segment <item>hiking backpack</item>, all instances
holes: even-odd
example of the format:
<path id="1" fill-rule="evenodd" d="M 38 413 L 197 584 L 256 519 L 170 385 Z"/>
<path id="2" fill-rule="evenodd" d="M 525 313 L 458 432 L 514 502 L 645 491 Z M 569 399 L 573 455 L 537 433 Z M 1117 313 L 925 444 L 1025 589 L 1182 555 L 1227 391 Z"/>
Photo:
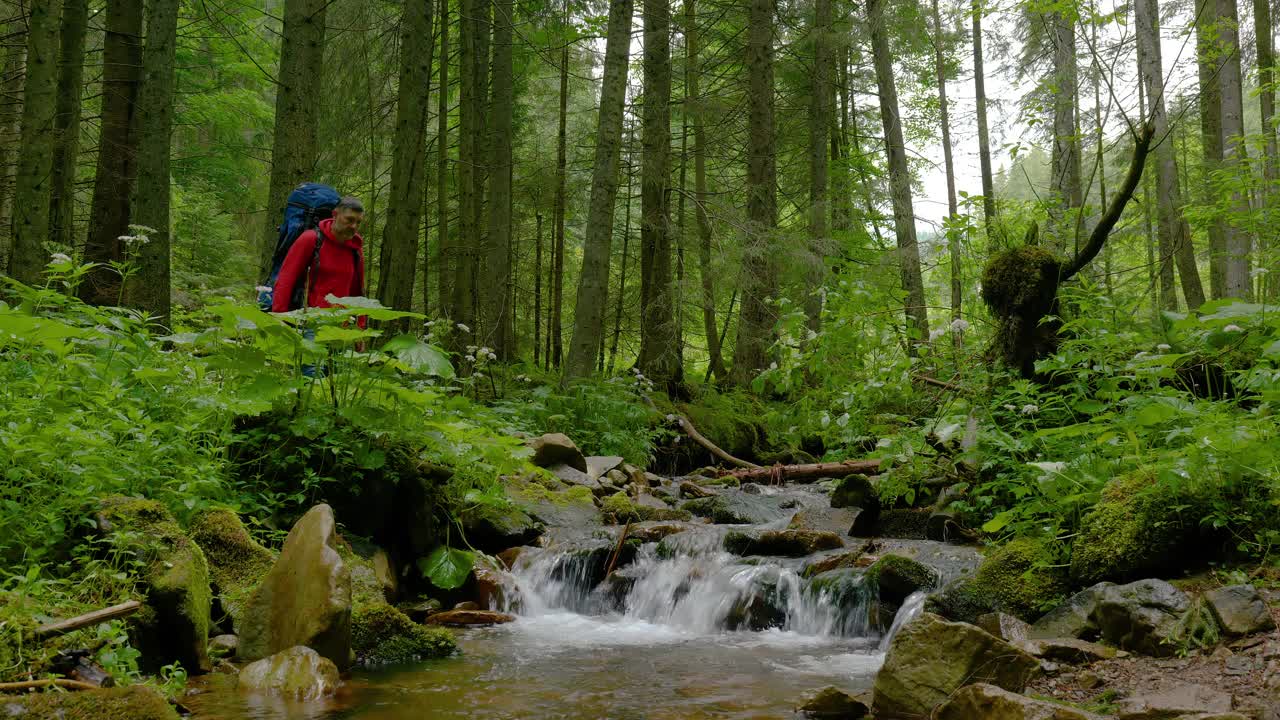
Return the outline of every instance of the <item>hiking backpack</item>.
<path id="1" fill-rule="evenodd" d="M 333 210 L 341 199 L 335 188 L 317 183 L 302 183 L 289 194 L 271 262 L 269 275 L 259 291 L 258 302 L 263 310 L 270 311 L 273 304 L 274 287 L 287 254 L 297 238 L 307 230 L 316 230 L 317 239 L 307 271 L 309 275 L 314 270 L 324 235 L 317 230 L 319 222 L 332 216 Z M 306 282 L 299 281 L 295 284 L 288 306 L 290 310 L 301 308 L 305 303 Z"/>

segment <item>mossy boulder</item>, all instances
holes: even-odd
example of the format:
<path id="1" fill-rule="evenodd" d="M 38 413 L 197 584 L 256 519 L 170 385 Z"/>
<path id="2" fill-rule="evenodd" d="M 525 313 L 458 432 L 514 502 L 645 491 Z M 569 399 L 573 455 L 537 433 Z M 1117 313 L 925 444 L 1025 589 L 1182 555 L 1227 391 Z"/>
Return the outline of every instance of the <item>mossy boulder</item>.
<path id="1" fill-rule="evenodd" d="M 203 551 L 208 561 L 210 574 L 222 610 L 231 617 L 233 628 L 237 623 L 243 604 L 254 587 L 266 576 L 275 560 L 275 555 L 252 538 L 236 513 L 229 509 L 210 509 L 197 514 L 189 528 L 189 536 Z"/>
<path id="2" fill-rule="evenodd" d="M 600 507 L 606 521 L 615 524 L 630 522 L 663 521 L 686 521 L 692 519 L 692 513 L 686 510 L 656 507 L 633 502 L 625 492 L 618 492 L 603 499 Z"/>
<path id="3" fill-rule="evenodd" d="M 771 499 L 740 493 L 724 493 L 713 497 L 690 500 L 681 505 L 681 509 L 686 510 L 697 516 L 710 518 L 715 524 L 738 524 L 759 525 L 783 518 L 783 513 Z"/>
<path id="4" fill-rule="evenodd" d="M 507 494 L 522 510 L 547 527 L 584 527 L 602 524 L 601 514 L 596 505 L 595 498 L 590 488 L 583 486 L 569 486 L 554 480 L 547 480 L 545 484 L 532 477 L 511 480 L 507 485 Z"/>
<path id="5" fill-rule="evenodd" d="M 117 496 L 103 499 L 96 517 L 98 527 L 116 550 L 131 553 L 146 565 L 140 575 L 142 589 L 146 596 L 146 609 L 130 619 L 132 641 L 141 654 L 140 665 L 146 672 L 157 672 L 161 666 L 177 661 L 189 672 L 196 673 L 209 670 L 211 666 L 207 651 L 212 601 L 208 563 L 200 547 L 184 534 L 165 507 L 156 501 L 139 498 Z"/>
<path id="6" fill-rule="evenodd" d="M 901 605 L 912 593 L 934 589 L 939 581 L 939 575 L 937 571 L 919 562 L 901 555 L 889 554 L 882 557 L 866 570 L 865 580 L 875 591 L 881 602 Z"/>
<path id="7" fill-rule="evenodd" d="M 899 539 L 915 539 L 922 540 L 927 538 L 929 518 L 932 513 L 929 509 L 897 508 L 875 512 L 865 509 L 855 521 L 855 525 L 850 534 L 860 536 L 873 534 L 880 537 Z M 865 516 L 868 512 L 872 513 L 871 517 Z"/>
<path id="8" fill-rule="evenodd" d="M 304 699 L 313 699 L 333 694 L 340 684 L 339 671 L 332 661 L 306 646 L 295 646 L 251 663 L 242 668 L 238 677 L 238 685 L 243 691 L 272 693 Z"/>
<path id="9" fill-rule="evenodd" d="M 498 504 L 483 502 L 468 506 L 461 514 L 460 518 L 468 541 L 473 548 L 492 554 L 514 546 L 529 544 L 542 534 L 545 526 L 515 503 Z"/>
<path id="10" fill-rule="evenodd" d="M 145 685 L 132 685 L 127 687 L 66 692 L 50 692 L 21 695 L 6 695 L 0 698 L 0 715 L 28 720 L 179 720 L 179 715 L 165 697 L 154 689 Z"/>
<path id="11" fill-rule="evenodd" d="M 1070 591 L 1070 583 L 1063 570 L 1056 568 L 1051 551 L 1039 540 L 1032 538 L 1019 538 L 1004 545 L 987 556 L 973 575 L 955 580 L 927 602 L 928 609 L 952 620 L 976 623 L 979 616 L 991 612 L 1002 612 L 1032 623 Z"/>
<path id="12" fill-rule="evenodd" d="M 1173 482 L 1161 477 L 1158 469 L 1149 467 L 1136 470 L 1113 480 L 1103 489 L 1101 499 L 1083 519 L 1080 532 L 1073 545 L 1070 572 L 1072 580 L 1081 585 L 1107 580 L 1117 582 L 1152 576 L 1183 567 L 1195 556 L 1198 542 L 1201 538 L 1199 521 L 1207 511 L 1207 492 L 1187 482 Z"/>
<path id="13" fill-rule="evenodd" d="M 835 483 L 830 500 L 831 508 L 844 508 L 855 507 L 874 511 L 879 510 L 880 505 L 876 489 L 872 482 L 865 475 L 855 474 L 840 479 Z"/>
<path id="14" fill-rule="evenodd" d="M 974 684 L 962 688 L 933 713 L 934 720 L 1047 720 L 1103 720 L 1100 716 L 1057 703 L 1031 698 L 987 684 Z"/>
<path id="15" fill-rule="evenodd" d="M 531 462 L 540 467 L 550 467 L 560 464 L 566 464 L 584 473 L 588 472 L 588 465 L 583 454 L 572 440 L 567 436 L 561 433 L 549 433 L 533 439 L 528 442 L 528 446 L 533 452 Z"/>
<path id="16" fill-rule="evenodd" d="M 1116 647 L 1158 657 L 1165 657 L 1175 654 L 1180 648 L 1179 637 L 1185 630 L 1185 621 L 1192 607 L 1192 601 L 1186 594 L 1162 580 L 1149 579 L 1123 585 L 1105 587 L 1101 591 L 1095 613 L 1095 618 L 1104 640 Z M 1214 621 L 1211 613 L 1206 609 L 1209 620 Z"/>
<path id="17" fill-rule="evenodd" d="M 386 603 L 361 606 L 352 612 L 352 647 L 358 664 L 368 667 L 404 663 L 448 656 L 456 650 L 456 642 L 451 632 L 445 628 L 425 627 L 414 622 L 402 612 Z"/>
<path id="18" fill-rule="evenodd" d="M 755 555 L 789 557 L 802 557 L 821 551 L 841 548 L 844 544 L 840 537 L 834 533 L 809 530 L 788 529 L 751 532 L 734 531 L 725 535 L 724 546 L 728 552 L 738 555 Z"/>

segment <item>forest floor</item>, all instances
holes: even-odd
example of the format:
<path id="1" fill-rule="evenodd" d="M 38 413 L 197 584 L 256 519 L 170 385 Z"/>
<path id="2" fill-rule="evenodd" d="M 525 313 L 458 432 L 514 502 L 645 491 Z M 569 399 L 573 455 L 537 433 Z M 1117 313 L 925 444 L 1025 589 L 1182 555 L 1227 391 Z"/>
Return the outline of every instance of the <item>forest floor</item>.
<path id="1" fill-rule="evenodd" d="M 1060 674 L 1042 677 L 1028 688 L 1027 693 L 1105 712 L 1119 701 L 1129 697 L 1148 697 L 1191 685 L 1198 685 L 1234 696 L 1234 710 L 1263 717 L 1273 695 L 1270 689 L 1280 682 L 1280 629 L 1222 644 L 1215 651 L 1192 650 L 1182 657 L 1156 658 L 1134 654 L 1127 657 L 1098 662 L 1086 667 L 1066 669 Z M 1276 620 L 1280 626 L 1280 589 L 1265 589 L 1260 591 L 1267 601 Z"/>

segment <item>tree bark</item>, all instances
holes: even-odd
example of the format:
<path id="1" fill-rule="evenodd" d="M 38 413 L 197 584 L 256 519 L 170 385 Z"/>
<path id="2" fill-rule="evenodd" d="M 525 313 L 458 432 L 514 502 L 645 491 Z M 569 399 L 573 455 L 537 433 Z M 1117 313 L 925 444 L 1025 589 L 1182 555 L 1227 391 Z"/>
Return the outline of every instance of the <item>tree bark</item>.
<path id="1" fill-rule="evenodd" d="M 917 344 L 926 340 L 929 334 L 920 259 L 915 227 L 910 175 L 900 117 L 897 93 L 883 11 L 884 0 L 868 0 L 867 9 L 873 56 L 880 98 L 880 106 L 890 177 L 890 187 L 902 280 L 906 303 L 905 310 L 909 332 L 909 345 L 914 353 Z"/>
<path id="2" fill-rule="evenodd" d="M 75 180 L 79 146 L 81 104 L 85 49 L 88 21 L 88 0 L 65 0 L 63 7 L 58 87 L 56 103 L 55 142 L 51 181 L 50 228 L 50 239 L 60 246 L 71 248 L 77 244 L 73 232 Z"/>
<path id="3" fill-rule="evenodd" d="M 452 300 L 456 257 L 450 244 L 448 190 L 449 180 L 449 66 L 451 61 L 449 42 L 450 21 L 449 14 L 449 0 L 440 0 L 439 10 L 440 26 L 439 82 L 437 112 L 437 168 L 436 203 L 438 228 L 437 257 L 437 279 L 438 304 L 442 317 L 453 317 Z"/>
<path id="4" fill-rule="evenodd" d="M 459 190 L 459 235 L 455 244 L 455 281 L 453 299 L 454 321 L 472 332 L 478 332 L 476 299 L 478 276 L 478 253 L 483 239 L 484 157 L 485 124 L 484 119 L 488 87 L 490 15 L 491 0 L 463 0 L 459 21 L 459 32 L 461 39 L 460 64 L 460 144 L 458 170 Z M 468 343 L 456 342 L 460 346 Z"/>
<path id="5" fill-rule="evenodd" d="M 984 218 L 984 222 L 988 238 L 994 238 L 996 216 L 995 194 L 992 173 L 990 147 L 987 117 L 987 103 L 985 89 L 982 28 L 983 0 L 973 0 L 972 11 L 973 55 L 975 73 L 974 77 L 976 104 L 976 111 Z"/>
<path id="6" fill-rule="evenodd" d="M 130 304 L 156 317 L 163 327 L 170 325 L 171 271 L 170 172 L 171 146 L 174 115 L 176 33 L 178 22 L 179 0 L 148 0 L 146 21 L 147 34 L 143 60 L 143 74 L 138 97 L 138 143 L 137 184 L 133 207 L 136 224 L 149 227 L 149 242 L 138 251 L 139 272 L 129 290 Z"/>
<path id="7" fill-rule="evenodd" d="M 712 259 L 711 248 L 713 232 L 707 205 L 710 201 L 706 176 L 706 138 L 703 102 L 700 92 L 701 63 L 700 58 L 700 41 L 696 13 L 696 0 L 685 0 L 684 5 L 686 32 L 686 85 L 689 102 L 687 113 L 692 124 L 693 142 L 695 213 L 698 235 L 698 256 L 702 295 L 701 300 L 704 330 L 707 340 L 709 370 L 712 376 L 723 379 L 726 373 L 716 320 L 715 283 L 711 266 Z"/>
<path id="8" fill-rule="evenodd" d="M 27 46 L 27 19 L 19 7 L 14 9 L 19 13 L 6 26 L 6 35 L 9 39 L 4 55 L 3 73 L 0 89 L 7 101 L 0 108 L 0 272 L 8 272 L 14 232 L 13 213 L 16 175 L 21 141 L 26 50 Z"/>
<path id="9" fill-rule="evenodd" d="M 1216 205 L 1216 195 L 1210 176 L 1222 168 L 1223 149 L 1221 128 L 1222 120 L 1221 88 L 1219 75 L 1222 60 L 1218 45 L 1216 26 L 1217 15 L 1216 0 L 1197 0 L 1196 9 L 1197 58 L 1199 85 L 1201 136 L 1204 174 L 1201 201 L 1207 208 Z M 1214 212 L 1208 224 L 1210 291 L 1211 299 L 1223 299 L 1225 286 L 1226 224 L 1220 213 Z"/>
<path id="10" fill-rule="evenodd" d="M 669 203 L 671 155 L 670 103 L 672 80 L 670 49 L 670 0 L 644 0 L 643 9 L 644 36 L 642 137 L 643 149 L 641 180 L 641 230 L 642 252 L 649 262 L 642 262 L 642 269 L 650 271 L 641 279 L 646 289 L 641 310 L 641 349 L 637 364 L 644 374 L 670 394 L 683 381 L 679 355 L 672 275 L 672 233 Z"/>
<path id="11" fill-rule="evenodd" d="M 941 132 L 947 189 L 948 212 L 946 232 L 951 267 L 950 278 L 951 302 L 951 314 L 953 321 L 961 319 L 962 307 L 962 292 L 959 239 L 959 230 L 951 226 L 958 214 L 956 187 L 949 122 L 949 111 L 946 90 L 946 66 L 944 50 L 944 38 L 941 14 L 938 0 L 932 0 L 932 12 L 934 27 L 935 65 L 938 86 Z M 957 332 L 953 338 L 958 344 L 961 339 L 961 335 Z"/>
<path id="12" fill-rule="evenodd" d="M 432 37 L 432 0 L 408 0 L 404 3 L 401 23 L 398 85 L 390 185 L 380 258 L 378 299 L 385 306 L 407 311 L 412 305 L 426 173 L 425 134 L 428 118 L 431 67 L 434 45 Z M 410 330 L 406 321 L 395 324 L 401 332 Z"/>
<path id="13" fill-rule="evenodd" d="M 748 77 L 748 135 L 746 183 L 748 224 L 743 257 L 742 301 L 731 377 L 737 385 L 746 385 L 767 366 L 767 352 L 774 336 L 775 313 L 768 303 L 769 296 L 776 292 L 775 236 L 777 223 L 776 152 L 773 46 L 775 4 L 773 0 L 749 0 L 746 63 Z"/>
<path id="14" fill-rule="evenodd" d="M 1205 301 L 1191 241 L 1190 229 L 1182 213 L 1183 206 L 1172 132 L 1167 117 L 1164 94 L 1164 79 L 1161 55 L 1158 4 L 1156 0 L 1135 0 L 1136 35 L 1138 44 L 1139 72 L 1146 91 L 1150 120 L 1154 126 L 1158 195 L 1159 239 L 1162 269 L 1176 260 L 1185 300 L 1189 309 L 1196 309 Z M 1171 295 L 1165 302 L 1166 309 L 1176 309 L 1176 297 Z"/>
<path id="15" fill-rule="evenodd" d="M 634 180 L 634 151 L 628 151 L 624 207 L 623 241 L 619 283 L 619 290 L 615 304 L 615 312 L 613 332 L 609 356 L 608 372 L 611 376 L 615 369 L 620 339 L 627 285 L 630 248 L 633 190 Z M 628 146 L 634 146 L 634 130 L 628 132 Z"/>
<path id="16" fill-rule="evenodd" d="M 583 262 L 576 295 L 574 327 L 565 371 L 568 377 L 587 377 L 591 375 L 596 351 L 602 346 L 605 329 L 605 312 L 608 305 L 609 274 L 620 156 L 631 30 L 634 0 L 611 0 L 610 6 L 590 199 L 587 218 Z"/>
<path id="17" fill-rule="evenodd" d="M 267 213 L 268 222 L 273 231 L 285 207 L 289 193 L 299 184 L 313 179 L 319 152 L 316 128 L 316 109 L 322 98 L 327 0 L 285 0 L 279 70 L 277 78 L 272 164 L 269 182 Z M 266 241 L 261 246 L 260 275 L 266 276 L 274 248 L 275 232 L 268 232 Z"/>
<path id="18" fill-rule="evenodd" d="M 543 266 L 543 214 L 539 211 L 536 215 L 535 248 L 534 291 L 533 333 L 534 367 L 540 367 L 542 352 L 541 348 L 542 340 L 542 288 Z"/>
<path id="19" fill-rule="evenodd" d="M 489 118 L 490 136 L 488 231 L 485 247 L 486 253 L 482 327 L 484 331 L 482 344 L 491 348 L 501 361 L 514 360 L 514 329 L 510 305 L 512 230 L 512 144 L 514 101 L 514 72 L 513 49 L 515 4 L 513 0 L 499 0 L 495 5 L 492 63 L 492 99 Z"/>
<path id="20" fill-rule="evenodd" d="M 568 27 L 568 0 L 564 0 L 564 33 L 560 67 L 559 114 L 557 136 L 557 160 L 556 185 L 553 212 L 553 235 L 551 251 L 552 276 L 551 280 L 546 360 L 548 367 L 560 367 L 562 356 L 563 259 L 563 252 L 565 236 L 567 181 L 567 123 L 569 46 Z"/>
<path id="21" fill-rule="evenodd" d="M 1237 9 L 1235 0 L 1217 0 L 1219 49 L 1225 54 L 1219 73 L 1221 92 L 1221 126 L 1224 169 L 1232 178 L 1247 173 L 1248 160 L 1244 138 L 1243 97 Z M 1246 299 L 1251 297 L 1250 257 L 1251 239 L 1247 231 L 1227 221 L 1225 238 L 1224 297 Z M 1232 193 L 1232 217 L 1247 217 L 1250 209 L 1247 194 L 1237 191 Z"/>
<path id="22" fill-rule="evenodd" d="M 1051 188 L 1055 195 L 1056 208 L 1051 214 L 1053 221 L 1048 244 L 1060 255 L 1066 255 L 1076 250 L 1077 226 L 1077 210 L 1083 206 L 1080 155 L 1076 119 L 1078 80 L 1074 25 L 1074 11 L 1063 10 L 1051 12 L 1048 19 L 1052 24 L 1054 55 L 1054 142 L 1051 159 Z"/>
<path id="23" fill-rule="evenodd" d="M 103 93 L 98 161 L 91 210 L 92 219 L 83 259 L 100 264 L 88 273 L 79 289 L 80 297 L 88 303 L 112 306 L 120 301 L 120 275 L 105 264 L 126 260 L 126 247 L 120 237 L 130 235 L 131 197 L 136 177 L 137 136 L 134 120 L 141 67 L 143 10 L 142 0 L 111 0 L 107 7 L 107 25 L 104 43 Z"/>
<path id="24" fill-rule="evenodd" d="M 830 209 L 828 167 L 828 148 L 830 137 L 830 127 L 834 113 L 832 31 L 832 0 L 815 0 L 813 21 L 810 31 L 813 53 L 809 113 L 809 246 L 805 264 L 804 309 L 809 330 L 815 334 L 821 330 L 822 297 L 821 291 L 825 278 L 825 258 L 830 240 L 828 228 L 828 216 Z"/>
<path id="25" fill-rule="evenodd" d="M 1261 127 L 1264 137 L 1263 187 L 1260 197 L 1260 204 L 1263 210 L 1262 227 L 1272 228 L 1275 215 L 1273 204 L 1275 196 L 1275 184 L 1278 176 L 1277 137 L 1274 121 L 1275 109 L 1275 67 L 1273 27 L 1269 0 L 1253 0 L 1256 56 L 1258 73 L 1258 95 Z M 1280 278 L 1273 272 L 1261 277 L 1260 295 L 1273 299 L 1280 299 Z M 1268 233 L 1270 247 L 1259 247 L 1260 257 L 1266 257 L 1265 252 L 1276 248 L 1275 232 Z"/>
<path id="26" fill-rule="evenodd" d="M 9 261 L 9 274 L 18 281 L 31 285 L 37 284 L 49 259 L 43 245 L 48 238 L 55 117 L 55 98 L 57 90 L 57 62 L 62 4 L 53 2 L 31 4 L 27 24 L 26 51 L 26 77 L 23 92 L 22 130 L 14 193 L 13 244 Z"/>

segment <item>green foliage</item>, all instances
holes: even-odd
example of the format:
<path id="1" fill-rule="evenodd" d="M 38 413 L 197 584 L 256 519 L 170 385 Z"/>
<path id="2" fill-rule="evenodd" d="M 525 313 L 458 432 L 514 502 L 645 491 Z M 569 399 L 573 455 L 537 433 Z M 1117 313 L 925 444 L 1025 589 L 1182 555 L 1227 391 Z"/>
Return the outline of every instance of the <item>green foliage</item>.
<path id="1" fill-rule="evenodd" d="M 415 623 L 397 609 L 384 603 L 376 603 L 355 608 L 352 614 L 352 649 L 359 663 L 367 667 L 404 663 L 448 656 L 456 650 L 456 641 L 448 629 L 426 627 Z"/>
<path id="2" fill-rule="evenodd" d="M 462 586 L 470 575 L 475 564 L 475 555 L 470 552 L 442 545 L 433 550 L 427 557 L 418 559 L 418 567 L 423 577 L 442 590 L 452 590 Z"/>
<path id="3" fill-rule="evenodd" d="M 657 412 L 644 403 L 642 390 L 621 377 L 609 380 L 576 382 L 561 390 L 549 385 L 541 385 L 526 389 L 519 389 L 508 397 L 494 404 L 494 409 L 517 429 L 533 434 L 564 432 L 587 455 L 622 456 L 626 461 L 641 467 L 648 465 L 661 434 L 658 428 L 661 419 Z"/>

